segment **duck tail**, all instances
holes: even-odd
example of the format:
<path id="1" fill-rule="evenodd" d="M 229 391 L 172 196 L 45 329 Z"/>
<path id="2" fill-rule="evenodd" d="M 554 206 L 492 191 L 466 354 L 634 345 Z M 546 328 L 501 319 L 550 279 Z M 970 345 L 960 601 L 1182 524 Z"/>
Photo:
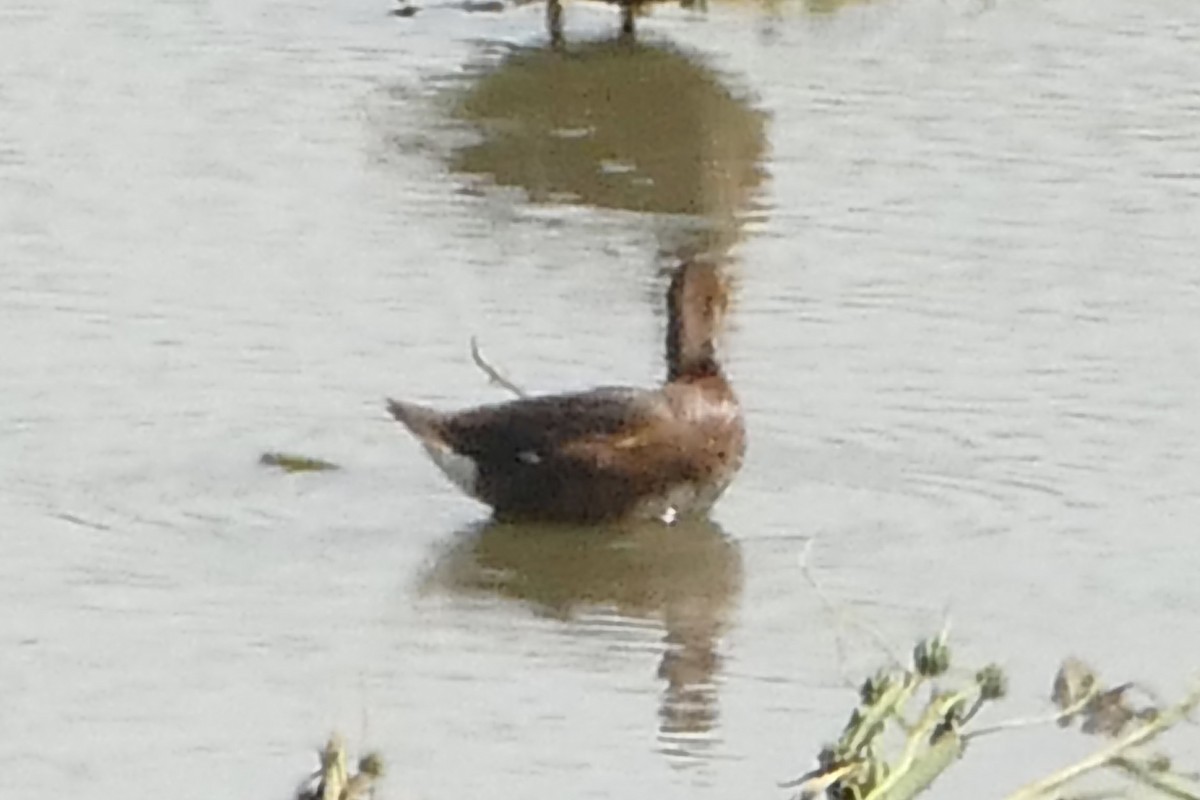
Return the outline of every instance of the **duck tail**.
<path id="1" fill-rule="evenodd" d="M 387 410 L 396 420 L 404 425 L 417 437 L 423 441 L 432 442 L 441 441 L 443 437 L 442 428 L 443 414 L 435 410 L 416 404 L 399 401 L 386 397 Z"/>
<path id="2" fill-rule="evenodd" d="M 470 455 L 459 453 L 447 439 L 446 424 L 448 415 L 420 405 L 398 401 L 386 398 L 387 409 L 393 417 L 408 428 L 437 466 L 451 481 L 470 496 L 479 498 L 478 466 Z"/>

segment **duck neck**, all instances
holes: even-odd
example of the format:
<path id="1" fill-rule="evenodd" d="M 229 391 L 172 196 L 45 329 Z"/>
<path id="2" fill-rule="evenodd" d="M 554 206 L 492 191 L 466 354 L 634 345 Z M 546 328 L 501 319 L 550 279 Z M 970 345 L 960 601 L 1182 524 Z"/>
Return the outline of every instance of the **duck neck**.
<path id="1" fill-rule="evenodd" d="M 715 326 L 711 309 L 684 303 L 683 292 L 672 289 L 668 297 L 668 318 L 666 342 L 667 382 L 721 375 L 721 369 L 716 359 L 714 342 Z"/>

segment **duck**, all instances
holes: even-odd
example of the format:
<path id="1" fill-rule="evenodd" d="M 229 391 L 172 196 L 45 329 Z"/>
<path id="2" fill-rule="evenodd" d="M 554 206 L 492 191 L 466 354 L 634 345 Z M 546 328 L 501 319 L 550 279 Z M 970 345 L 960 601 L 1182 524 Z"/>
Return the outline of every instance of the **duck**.
<path id="1" fill-rule="evenodd" d="M 435 464 L 464 493 L 490 507 L 496 520 L 589 523 L 655 519 L 670 524 L 682 517 L 703 517 L 728 487 L 744 462 L 746 433 L 741 405 L 716 356 L 716 342 L 728 305 L 727 282 L 715 264 L 687 258 L 673 270 L 666 294 L 665 380 L 658 388 L 607 386 L 578 392 L 532 396 L 455 411 L 446 411 L 388 398 L 386 410 L 414 436 Z"/>

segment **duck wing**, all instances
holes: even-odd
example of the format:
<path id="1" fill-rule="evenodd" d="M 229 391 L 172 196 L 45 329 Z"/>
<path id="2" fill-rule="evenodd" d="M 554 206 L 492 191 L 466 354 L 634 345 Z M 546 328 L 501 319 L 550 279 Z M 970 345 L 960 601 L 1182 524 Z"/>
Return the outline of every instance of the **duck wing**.
<path id="1" fill-rule="evenodd" d="M 671 486 L 689 479 L 690 467 L 682 443 L 682 428 L 664 392 L 617 387 L 519 400 L 465 411 L 444 418 L 440 427 L 444 444 L 473 465 L 470 493 L 492 506 L 499 518 L 544 518 L 591 522 L 633 513 L 650 497 L 664 496 Z"/>
<path id="2" fill-rule="evenodd" d="M 536 464 L 566 456 L 585 444 L 610 441 L 615 444 L 649 428 L 672 424 L 672 414 L 661 392 L 623 387 L 607 387 L 584 392 L 527 398 L 463 411 L 442 418 L 439 432 L 444 442 L 455 451 L 483 462 Z"/>

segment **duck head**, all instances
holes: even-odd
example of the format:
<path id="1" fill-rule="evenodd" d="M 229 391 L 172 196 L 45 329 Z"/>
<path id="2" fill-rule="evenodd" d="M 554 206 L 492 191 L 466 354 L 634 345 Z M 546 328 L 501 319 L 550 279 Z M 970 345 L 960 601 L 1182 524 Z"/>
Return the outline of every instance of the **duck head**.
<path id="1" fill-rule="evenodd" d="M 715 339 L 721 327 L 728 302 L 728 287 L 716 265 L 685 260 L 674 272 L 667 294 L 667 313 L 668 317 L 666 343 L 667 382 L 721 375 L 721 370 L 715 353 Z"/>

